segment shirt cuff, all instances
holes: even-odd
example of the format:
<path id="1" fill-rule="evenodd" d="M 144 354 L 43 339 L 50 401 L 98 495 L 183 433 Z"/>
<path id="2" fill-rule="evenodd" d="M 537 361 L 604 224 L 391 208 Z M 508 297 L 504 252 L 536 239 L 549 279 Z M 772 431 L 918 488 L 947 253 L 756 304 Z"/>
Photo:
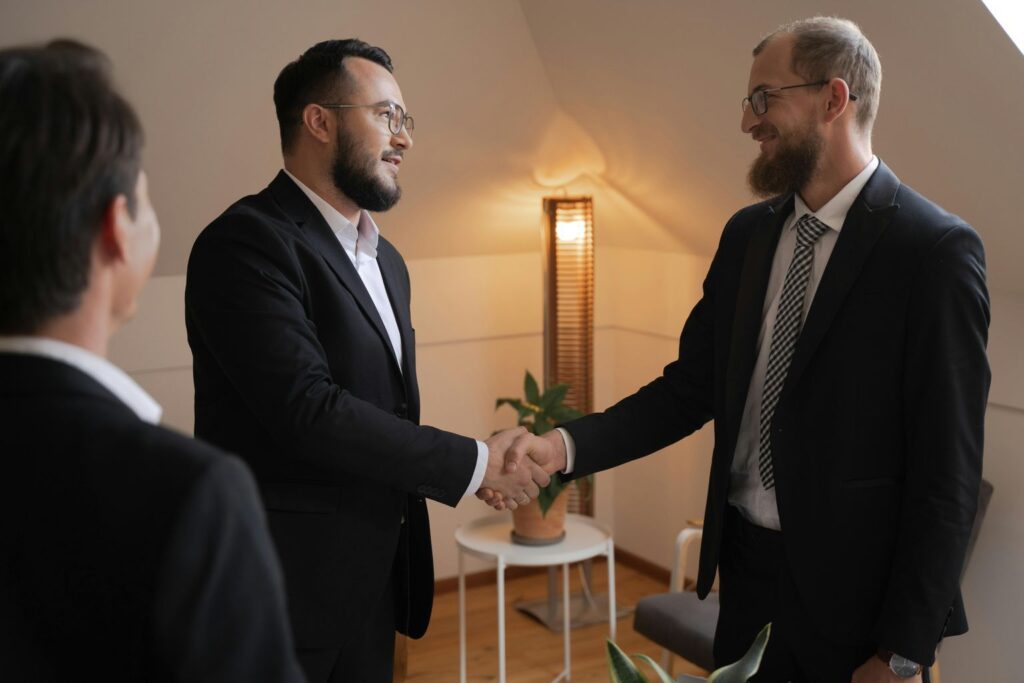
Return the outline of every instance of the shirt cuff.
<path id="1" fill-rule="evenodd" d="M 560 427 L 556 429 L 562 436 L 565 445 L 566 455 L 566 468 L 561 472 L 565 474 L 571 474 L 574 468 L 575 454 L 575 445 L 572 437 L 566 429 Z"/>
<path id="2" fill-rule="evenodd" d="M 481 486 L 485 475 L 489 457 L 489 450 L 486 444 L 480 441 L 476 441 L 477 447 L 477 462 L 471 479 L 468 487 L 463 496 L 464 498 L 475 494 Z"/>

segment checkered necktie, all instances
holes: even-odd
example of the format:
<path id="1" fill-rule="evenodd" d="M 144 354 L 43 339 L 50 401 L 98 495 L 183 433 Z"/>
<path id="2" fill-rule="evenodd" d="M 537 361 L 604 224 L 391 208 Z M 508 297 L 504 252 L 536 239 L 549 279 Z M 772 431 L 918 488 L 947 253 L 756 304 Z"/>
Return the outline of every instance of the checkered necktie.
<path id="1" fill-rule="evenodd" d="M 771 428 L 774 415 L 788 372 L 795 346 L 800 334 L 803 320 L 804 301 L 813 258 L 813 247 L 817 240 L 829 230 L 828 226 L 809 214 L 805 214 L 796 222 L 797 238 L 792 261 L 787 271 L 779 304 L 772 330 L 769 355 L 762 396 L 760 415 L 760 434 L 758 467 L 764 489 L 772 489 L 775 485 L 772 457 Z"/>

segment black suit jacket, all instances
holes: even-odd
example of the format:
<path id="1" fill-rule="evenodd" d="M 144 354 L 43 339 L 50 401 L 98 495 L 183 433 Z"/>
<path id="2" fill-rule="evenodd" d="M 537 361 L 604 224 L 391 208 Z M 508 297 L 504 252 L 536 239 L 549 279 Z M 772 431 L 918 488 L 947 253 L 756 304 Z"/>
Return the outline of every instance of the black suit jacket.
<path id="1" fill-rule="evenodd" d="M 408 272 L 398 251 L 382 237 L 378 245 L 378 262 L 402 337 L 403 365 L 400 369 L 377 311 L 356 270 L 320 212 L 282 171 L 264 191 L 238 201 L 201 233 L 193 248 L 186 278 L 186 323 L 194 360 L 196 435 L 239 454 L 253 468 L 266 504 L 271 530 L 282 560 L 298 648 L 338 647 L 349 640 L 378 600 L 392 571 L 398 593 L 396 627 L 413 638 L 423 635 L 429 621 L 433 590 L 433 567 L 425 496 L 454 506 L 468 487 L 478 456 L 474 440 L 418 424 L 420 409 L 416 378 L 414 332 L 410 324 Z"/>
<path id="2" fill-rule="evenodd" d="M 240 461 L 171 431 L 145 423 L 91 377 L 64 363 L 36 356 L 0 353 L 0 448 L 4 472 L 0 486 L 0 678 L 12 681 L 100 680 L 115 681 L 302 681 L 287 625 L 283 584 L 252 478 Z"/>
<path id="3" fill-rule="evenodd" d="M 982 245 L 974 230 L 906 186 L 882 163 L 852 205 L 819 285 L 800 336 L 774 418 L 772 438 L 777 497 L 787 560 L 800 594 L 822 633 L 840 641 L 870 642 L 922 663 L 932 663 L 939 638 L 966 630 L 958 583 L 976 507 L 982 460 L 983 421 L 990 376 L 985 352 L 989 314 Z M 742 413 L 756 357 L 758 333 L 772 260 L 783 222 L 792 211 L 793 198 L 745 207 L 728 222 L 703 287 L 703 296 L 691 313 L 681 333 L 678 359 L 666 367 L 663 375 L 610 409 L 566 425 L 578 448 L 574 477 L 608 468 L 666 447 L 714 418 L 715 439 L 697 589 L 703 597 L 710 589 L 717 569 L 733 457 Z"/>

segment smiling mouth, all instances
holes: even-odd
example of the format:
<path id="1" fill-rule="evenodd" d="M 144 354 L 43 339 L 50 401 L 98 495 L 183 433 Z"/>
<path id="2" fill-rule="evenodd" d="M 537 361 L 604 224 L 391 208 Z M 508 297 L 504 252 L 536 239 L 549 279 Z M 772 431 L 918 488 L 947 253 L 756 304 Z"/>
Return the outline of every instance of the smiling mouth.
<path id="1" fill-rule="evenodd" d="M 773 135 L 764 135 L 753 139 L 760 144 L 758 145 L 763 152 L 767 144 L 776 140 L 777 136 Z"/>
<path id="2" fill-rule="evenodd" d="M 402 161 L 402 157 L 395 155 L 390 155 L 382 157 L 382 161 L 393 166 L 396 170 L 401 165 Z"/>

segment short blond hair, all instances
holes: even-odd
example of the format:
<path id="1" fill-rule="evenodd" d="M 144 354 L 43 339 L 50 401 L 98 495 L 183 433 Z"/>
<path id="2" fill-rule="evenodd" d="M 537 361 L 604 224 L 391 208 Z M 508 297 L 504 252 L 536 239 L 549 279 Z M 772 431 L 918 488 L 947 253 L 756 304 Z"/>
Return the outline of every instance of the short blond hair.
<path id="1" fill-rule="evenodd" d="M 835 77 L 843 78 L 857 97 L 856 121 L 863 130 L 871 131 L 878 109 L 882 76 L 880 60 L 874 47 L 854 22 L 841 18 L 820 16 L 797 21 L 781 26 L 763 38 L 753 50 L 753 56 L 758 56 L 772 39 L 781 34 L 793 35 L 795 39 L 792 51 L 792 70 L 811 81 L 827 80 Z"/>

